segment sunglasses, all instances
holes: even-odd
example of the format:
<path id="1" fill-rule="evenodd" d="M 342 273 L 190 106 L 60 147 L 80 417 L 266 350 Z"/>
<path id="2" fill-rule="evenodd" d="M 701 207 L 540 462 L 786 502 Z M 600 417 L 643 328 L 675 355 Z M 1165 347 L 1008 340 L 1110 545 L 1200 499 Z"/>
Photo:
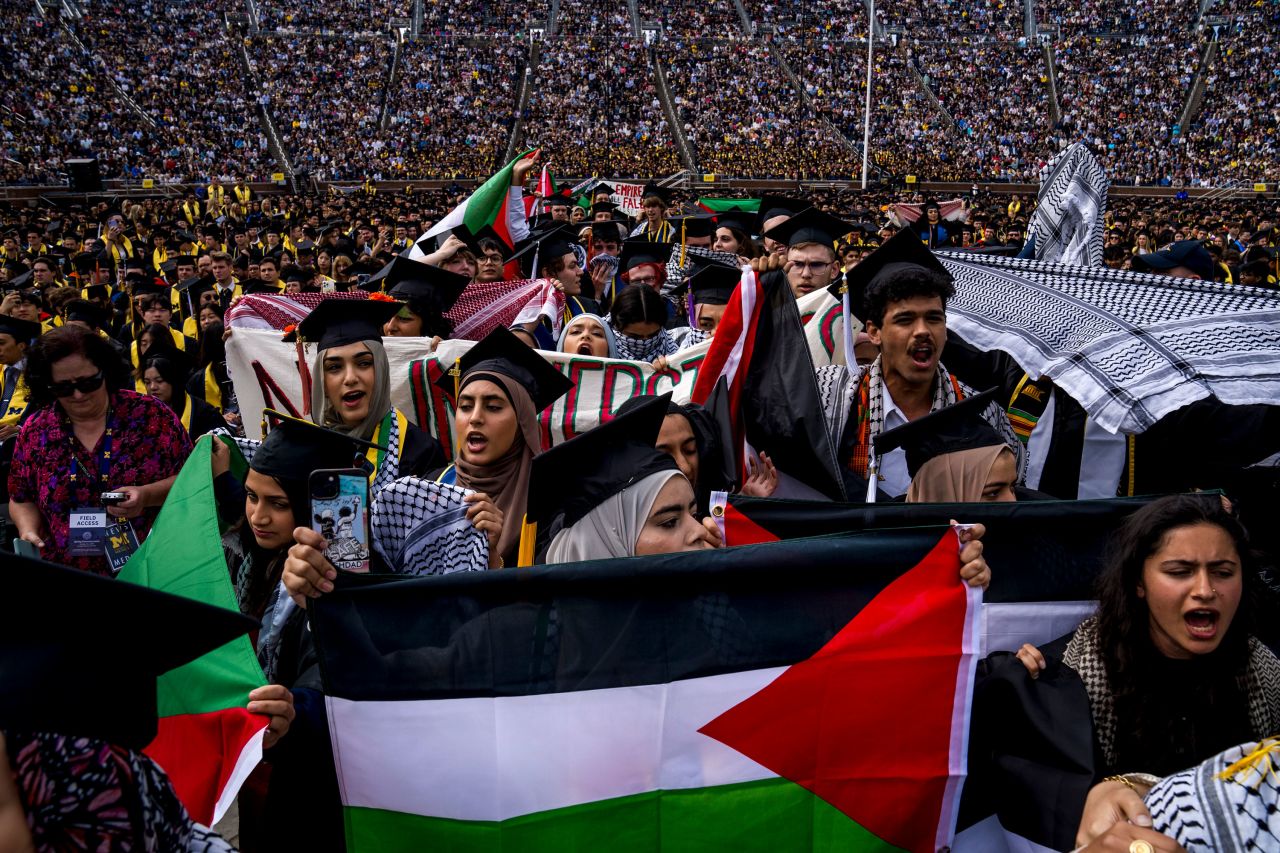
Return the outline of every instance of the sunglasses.
<path id="1" fill-rule="evenodd" d="M 70 396 L 77 391 L 86 394 L 97 390 L 104 384 L 104 374 L 100 371 L 91 376 L 70 380 L 50 383 L 49 388 L 54 396 L 61 398 Z"/>

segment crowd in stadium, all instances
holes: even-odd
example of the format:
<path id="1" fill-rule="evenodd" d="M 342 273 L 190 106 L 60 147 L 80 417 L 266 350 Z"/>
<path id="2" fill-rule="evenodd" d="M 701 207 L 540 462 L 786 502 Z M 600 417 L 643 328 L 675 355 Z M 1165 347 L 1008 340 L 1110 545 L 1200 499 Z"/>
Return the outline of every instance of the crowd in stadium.
<path id="1" fill-rule="evenodd" d="M 2 177 L 12 183 L 56 182 L 62 159 L 89 152 L 99 157 L 104 177 L 172 182 L 240 174 L 259 179 L 279 170 L 257 113 L 264 103 L 294 170 L 337 179 L 471 177 L 487 175 L 511 142 L 521 75 L 529 65 L 530 29 L 556 34 L 540 48 L 523 127 L 529 142 L 575 135 L 587 161 L 604 145 L 619 153 L 609 164 L 615 177 L 638 177 L 664 170 L 680 158 L 654 73 L 625 6 L 564 0 L 550 30 L 547 6 L 506 3 L 422 4 L 421 40 L 401 44 L 398 62 L 388 21 L 411 19 L 412 3 L 337 5 L 256 3 L 257 32 L 237 3 L 134 4 L 127 15 L 91 14 L 61 20 L 25 4 L 5 4 L 0 48 L 15 81 L 4 93 Z M 1193 3 L 1034 2 L 1034 19 L 1051 34 L 1047 49 L 1026 39 L 1023 4 L 992 0 L 983 3 L 897 4 L 876 11 L 888 40 L 878 45 L 873 158 L 887 170 L 943 180 L 1030 180 L 1054 153 L 1078 138 L 1089 142 L 1119 182 L 1177 186 L 1277 178 L 1275 138 L 1280 82 L 1264 69 L 1280 38 L 1275 5 L 1214 3 L 1205 14 L 1228 16 L 1214 38 Z M 760 33 L 747 36 L 734 4 L 656 0 L 636 6 L 640 24 L 658 24 L 666 34 L 658 49 L 686 138 L 702 171 L 769 177 L 847 177 L 858 170 L 866 28 L 859 3 L 847 2 L 820 16 L 804 3 L 750 2 L 743 8 Z M 1204 87 L 1194 121 L 1185 129 L 1177 123 L 1197 81 Z M 775 57 L 786 57 L 810 98 L 798 100 Z M 563 123 L 535 107 L 551 103 L 575 105 Z M 790 155 L 764 163 L 756 149 L 761 142 Z M 253 71 L 246 74 L 239 53 L 242 39 Z M 1215 60 L 1199 74 L 1211 42 Z"/>

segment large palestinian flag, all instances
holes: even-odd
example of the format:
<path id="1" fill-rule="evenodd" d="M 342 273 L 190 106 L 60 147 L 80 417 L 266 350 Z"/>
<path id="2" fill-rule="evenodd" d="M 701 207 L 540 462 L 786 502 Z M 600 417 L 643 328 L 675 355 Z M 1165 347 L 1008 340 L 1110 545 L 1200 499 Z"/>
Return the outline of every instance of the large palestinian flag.
<path id="1" fill-rule="evenodd" d="M 931 528 L 829 537 L 728 550 L 440 577 L 342 589 L 319 600 L 311 613 L 351 850 L 700 850 L 705 849 L 934 851 L 950 844 L 964 771 L 968 705 L 977 650 L 980 593 L 960 583 L 957 538 L 949 528 Z"/>
<path id="2" fill-rule="evenodd" d="M 221 818 L 234 800 L 241 785 L 262 758 L 262 740 L 268 719 L 246 711 L 249 691 L 266 683 L 248 635 L 243 636 L 157 679 L 158 735 L 144 751 L 167 772 L 181 801 L 195 820 L 210 826 Z M 178 476 L 148 538 L 120 572 L 119 579 L 239 612 L 222 548 L 211 471 L 211 436 L 199 441 Z"/>

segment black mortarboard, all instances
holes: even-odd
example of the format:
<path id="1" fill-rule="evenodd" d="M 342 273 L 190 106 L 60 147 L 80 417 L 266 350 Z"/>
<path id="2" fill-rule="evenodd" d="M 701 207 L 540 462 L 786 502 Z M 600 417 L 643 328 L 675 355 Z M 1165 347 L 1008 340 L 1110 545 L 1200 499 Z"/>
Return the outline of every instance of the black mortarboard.
<path id="1" fill-rule="evenodd" d="M 1265 260 L 1256 260 L 1240 266 L 1240 274 L 1249 273 L 1260 278 L 1265 282 L 1271 276 L 1271 264 Z"/>
<path id="2" fill-rule="evenodd" d="M 210 274 L 194 276 L 183 281 L 178 284 L 175 289 L 183 293 L 188 293 L 192 297 L 197 296 L 201 293 L 215 289 L 216 285 L 214 277 Z"/>
<path id="3" fill-rule="evenodd" d="M 160 265 L 160 271 L 166 274 L 171 274 L 175 272 L 178 262 L 176 258 L 175 259 L 171 259 L 164 262 Z"/>
<path id="4" fill-rule="evenodd" d="M 694 214 L 671 220 L 671 224 L 682 237 L 691 238 L 713 238 L 715 225 L 713 216 L 705 214 Z"/>
<path id="5" fill-rule="evenodd" d="M 1213 278 L 1214 266 L 1212 258 L 1199 241 L 1195 240 L 1177 241 L 1164 250 L 1135 256 L 1131 267 L 1136 271 L 1148 272 L 1152 271 L 1161 272 L 1179 266 L 1195 271 L 1202 279 L 1209 280 Z"/>
<path id="6" fill-rule="evenodd" d="M 515 380 L 528 391 L 537 413 L 543 411 L 572 388 L 574 384 L 533 350 L 503 326 L 498 326 L 462 356 L 456 365 L 459 391 L 472 373 L 494 373 Z M 450 368 L 435 383 L 453 400 L 455 376 Z"/>
<path id="7" fill-rule="evenodd" d="M 642 204 L 649 199 L 655 197 L 661 200 L 664 205 L 669 205 L 671 198 L 671 189 L 666 187 L 660 186 L 651 179 L 644 187 L 642 191 Z"/>
<path id="8" fill-rule="evenodd" d="M 110 295 L 109 289 L 106 285 L 100 284 L 92 284 L 86 286 L 83 290 L 86 298 L 95 299 L 109 299 Z"/>
<path id="9" fill-rule="evenodd" d="M 571 244 L 577 243 L 579 226 L 558 223 L 558 226 L 540 234 L 512 257 L 518 259 L 525 275 L 532 276 L 534 260 L 536 256 L 539 269 L 545 268 L 551 261 L 572 252 Z"/>
<path id="10" fill-rule="evenodd" d="M 320 426 L 267 408 L 263 413 L 268 429 L 265 437 L 254 454 L 250 466 L 259 473 L 295 482 L 306 482 L 313 470 L 360 467 L 359 460 L 367 450 L 379 446 L 344 433 Z"/>
<path id="11" fill-rule="evenodd" d="M 14 604 L 0 624 L 0 729 L 12 732 L 52 732 L 100 739 L 138 751 L 153 739 L 157 730 L 157 677 L 225 644 L 258 626 L 258 622 L 233 610 L 216 607 L 135 584 L 10 554 L 5 557 L 5 594 Z"/>
<path id="12" fill-rule="evenodd" d="M 607 213 L 612 215 L 618 208 L 617 205 L 611 202 L 599 202 L 592 205 L 590 209 L 592 216 L 594 216 L 599 213 Z"/>
<path id="13" fill-rule="evenodd" d="M 571 205 L 572 201 L 567 192 L 561 192 L 546 197 L 543 201 L 544 206 L 548 209 L 555 207 L 566 207 Z"/>
<path id="14" fill-rule="evenodd" d="M 33 288 L 25 288 L 17 291 L 19 295 L 19 302 L 33 304 L 43 308 L 44 304 L 43 295 L 40 290 Z"/>
<path id="15" fill-rule="evenodd" d="M 853 225 L 812 207 L 811 206 L 761 235 L 786 245 L 793 246 L 805 243 L 817 243 L 831 246 L 842 237 L 854 229 Z"/>
<path id="16" fill-rule="evenodd" d="M 922 466 L 932 458 L 949 453 L 991 446 L 1003 446 L 1006 442 L 983 415 L 995 398 L 997 390 L 993 388 L 880 434 L 874 444 L 875 454 L 881 456 L 900 447 L 905 450 L 908 472 L 913 479 Z"/>
<path id="17" fill-rule="evenodd" d="M 740 269 L 717 263 L 707 263 L 686 280 L 695 304 L 726 305 L 739 282 L 742 274 Z"/>
<path id="18" fill-rule="evenodd" d="M 753 233 L 754 219 L 749 213 L 736 210 L 729 210 L 718 214 L 715 218 L 715 227 L 731 228 L 749 236 Z"/>
<path id="19" fill-rule="evenodd" d="M 278 294 L 282 291 L 279 284 L 268 283 L 260 278 L 250 278 L 239 282 L 243 293 L 247 295 L 262 294 Z"/>
<path id="20" fill-rule="evenodd" d="M 531 470 L 527 509 L 528 519 L 546 529 L 561 515 L 563 527 L 572 526 L 610 497 L 654 473 L 678 469 L 672 456 L 655 448 L 656 441 L 667 413 L 670 393 L 647 400 L 605 423 L 534 457 Z"/>
<path id="21" fill-rule="evenodd" d="M 641 239 L 630 239 L 623 243 L 620 256 L 620 267 L 624 272 L 642 264 L 653 263 L 664 265 L 668 262 L 675 244 L 663 242 L 654 242 Z"/>
<path id="22" fill-rule="evenodd" d="M 23 320 L 7 315 L 0 315 L 0 332 L 12 336 L 16 341 L 25 342 L 32 340 L 42 334 L 42 325 L 37 322 Z"/>
<path id="23" fill-rule="evenodd" d="M 107 312 L 99 306 L 89 301 L 79 299 L 77 300 L 70 300 L 64 307 L 66 322 L 78 321 L 86 323 L 95 329 L 104 327 L 108 318 Z"/>
<path id="24" fill-rule="evenodd" d="M 594 239 L 612 242 L 621 242 L 623 238 L 623 233 L 618 222 L 611 220 L 606 221 L 596 221 L 591 223 L 591 227 Z"/>
<path id="25" fill-rule="evenodd" d="M 753 229 L 754 233 L 759 234 L 764 230 L 764 223 L 771 219 L 782 216 L 792 216 L 811 206 L 809 202 L 779 195 L 766 195 L 762 198 Z"/>
<path id="26" fill-rule="evenodd" d="M 131 288 L 131 293 L 133 297 L 142 296 L 165 296 L 171 291 L 169 287 L 157 284 L 153 279 L 144 277 L 140 279 L 135 280 Z"/>
<path id="27" fill-rule="evenodd" d="M 11 289 L 18 289 L 26 287 L 31 281 L 33 274 L 31 270 L 26 270 L 9 279 L 6 283 L 6 288 Z"/>
<path id="28" fill-rule="evenodd" d="M 387 293 L 402 301 L 414 300 L 425 304 L 440 315 L 452 308 L 463 291 L 470 283 L 470 279 L 466 276 L 411 259 L 404 255 L 397 255 L 392 261 L 361 285 L 362 289 L 375 290 L 385 287 Z"/>
<path id="29" fill-rule="evenodd" d="M 845 274 L 853 311 L 856 316 L 866 319 L 867 302 L 866 297 L 869 291 L 883 283 L 897 273 L 909 268 L 921 268 L 942 275 L 950 282 L 953 278 L 950 273 L 911 229 L 902 229 Z"/>
<path id="30" fill-rule="evenodd" d="M 398 302 L 368 299 L 360 300 L 329 298 L 321 301 L 297 326 L 296 333 L 286 336 L 285 340 L 292 340 L 294 335 L 305 342 L 315 342 L 321 351 L 367 340 L 381 341 L 383 327 L 402 308 Z"/>
<path id="31" fill-rule="evenodd" d="M 591 189 L 591 195 L 594 195 L 601 193 L 607 193 L 611 195 L 615 192 L 615 188 L 607 183 L 601 182 Z"/>

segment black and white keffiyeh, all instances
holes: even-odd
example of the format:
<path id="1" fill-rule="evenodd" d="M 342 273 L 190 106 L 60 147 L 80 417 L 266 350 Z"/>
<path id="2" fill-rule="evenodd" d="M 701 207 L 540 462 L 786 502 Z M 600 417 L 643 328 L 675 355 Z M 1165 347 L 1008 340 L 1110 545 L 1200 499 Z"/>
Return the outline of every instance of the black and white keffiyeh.
<path id="1" fill-rule="evenodd" d="M 371 529 L 373 545 L 391 571 L 412 576 L 437 575 L 466 571 L 483 571 L 489 567 L 489 540 L 465 517 L 469 505 L 462 500 L 470 491 L 454 486 L 414 477 L 407 477 L 395 481 L 379 492 L 372 506 Z"/>
<path id="2" fill-rule="evenodd" d="M 657 334 L 646 338 L 642 338 L 626 335 L 615 327 L 612 328 L 618 355 L 621 359 L 651 363 L 659 357 L 672 355 L 681 348 L 668 330 L 660 329 Z"/>
<path id="3" fill-rule="evenodd" d="M 1193 768 L 1165 777 L 1149 791 L 1145 798 L 1155 829 L 1173 838 L 1189 853 L 1218 853 L 1222 851 L 1280 851 L 1280 776 L 1276 773 L 1280 759 L 1280 740 L 1272 737 L 1266 741 L 1239 745 L 1216 755 Z"/>
<path id="4" fill-rule="evenodd" d="M 1027 231 L 1028 240 L 1034 240 L 1035 260 L 1086 266 L 1101 266 L 1103 262 L 1103 233 L 1109 181 L 1104 169 L 1084 143 L 1076 142 L 1053 158 L 1041 171 L 1037 206 L 1031 217 Z"/>
<path id="5" fill-rule="evenodd" d="M 699 247 L 675 245 L 666 265 L 666 281 L 661 290 L 661 294 L 670 300 L 684 289 L 685 280 L 693 273 L 693 263 L 689 257 L 694 257 L 730 266 L 739 267 L 741 262 L 736 254 Z"/>
<path id="6" fill-rule="evenodd" d="M 956 296 L 947 305 L 947 325 L 975 348 L 1006 351 L 1032 377 L 1047 376 L 1078 402 L 1099 426 L 1111 432 L 1141 433 L 1169 413 L 1211 395 L 1227 405 L 1275 404 L 1280 398 L 1280 291 L 1119 270 L 941 251 L 937 257 L 955 277 Z"/>

